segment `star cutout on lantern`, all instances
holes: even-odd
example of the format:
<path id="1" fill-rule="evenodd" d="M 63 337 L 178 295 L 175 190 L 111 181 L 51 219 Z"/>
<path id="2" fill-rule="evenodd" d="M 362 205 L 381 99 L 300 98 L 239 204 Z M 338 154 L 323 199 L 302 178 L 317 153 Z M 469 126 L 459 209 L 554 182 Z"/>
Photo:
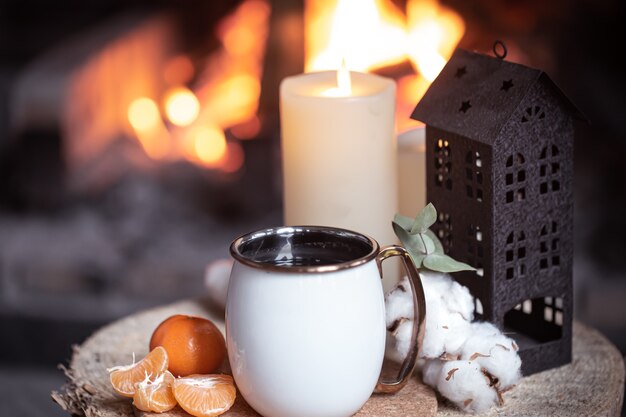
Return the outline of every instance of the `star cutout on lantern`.
<path id="1" fill-rule="evenodd" d="M 461 112 L 466 113 L 472 106 L 469 100 L 467 101 L 463 101 L 459 110 Z"/>
<path id="2" fill-rule="evenodd" d="M 461 66 L 463 67 L 459 67 L 456 72 L 455 75 L 456 78 L 460 78 L 464 76 L 467 73 L 466 66 Z"/>
<path id="3" fill-rule="evenodd" d="M 506 92 L 511 88 L 514 86 L 512 79 L 507 80 L 503 81 L 501 88 L 501 90 L 505 91 Z"/>

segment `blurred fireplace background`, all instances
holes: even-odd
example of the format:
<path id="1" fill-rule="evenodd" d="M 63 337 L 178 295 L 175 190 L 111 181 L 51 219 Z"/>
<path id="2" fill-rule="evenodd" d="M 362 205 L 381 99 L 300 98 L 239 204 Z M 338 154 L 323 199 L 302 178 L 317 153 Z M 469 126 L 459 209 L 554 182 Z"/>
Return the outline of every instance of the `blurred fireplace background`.
<path id="1" fill-rule="evenodd" d="M 69 359 L 71 343 L 79 343 L 100 325 L 143 308 L 204 294 L 203 272 L 208 262 L 227 256 L 231 239 L 255 228 L 282 223 L 278 95 L 280 79 L 305 70 L 305 13 L 331 0 L 263 0 L 213 1 L 193 0 L 62 2 L 16 0 L 0 3 L 0 333 L 8 336 L 0 346 L 0 371 L 20 367 L 48 369 Z M 626 87 L 623 74 L 624 3 L 619 1 L 441 0 L 440 4 L 461 17 L 465 30 L 458 46 L 489 53 L 494 39 L 504 39 L 509 49 L 508 59 L 546 70 L 590 119 L 591 126 L 579 126 L 576 148 L 576 216 L 575 307 L 578 318 L 601 329 L 626 353 L 626 309 L 622 301 L 626 296 L 626 222 L 622 214 L 626 201 L 626 127 L 624 123 Z M 400 87 L 398 130 L 411 127 L 408 114 L 427 86 L 427 71 L 406 58 L 367 69 L 398 79 Z M 384 5 L 391 21 L 407 9 L 407 0 L 356 2 Z"/>

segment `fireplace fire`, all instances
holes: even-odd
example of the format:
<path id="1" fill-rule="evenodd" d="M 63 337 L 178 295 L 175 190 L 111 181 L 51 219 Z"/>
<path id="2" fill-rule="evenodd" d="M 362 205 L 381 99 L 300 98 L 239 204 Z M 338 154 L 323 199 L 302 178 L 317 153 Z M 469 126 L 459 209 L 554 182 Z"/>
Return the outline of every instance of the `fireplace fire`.
<path id="1" fill-rule="evenodd" d="M 140 12 L 126 10 L 46 49 L 17 74 L 10 90 L 8 139 L 0 149 L 0 173 L 6 180 L 0 184 L 0 314 L 54 315 L 63 320 L 78 316 L 91 321 L 107 320 L 137 308 L 203 292 L 203 269 L 208 262 L 226 256 L 231 237 L 260 225 L 281 223 L 277 93 L 280 80 L 289 74 L 336 68 L 343 58 L 351 70 L 382 73 L 398 80 L 398 131 L 411 126 L 410 111 L 451 54 L 464 32 L 464 23 L 457 13 L 433 0 L 410 0 L 400 7 L 389 0 L 308 0 L 301 2 L 242 0 L 213 6 L 191 1 L 191 10 L 178 10 L 179 5 Z"/>

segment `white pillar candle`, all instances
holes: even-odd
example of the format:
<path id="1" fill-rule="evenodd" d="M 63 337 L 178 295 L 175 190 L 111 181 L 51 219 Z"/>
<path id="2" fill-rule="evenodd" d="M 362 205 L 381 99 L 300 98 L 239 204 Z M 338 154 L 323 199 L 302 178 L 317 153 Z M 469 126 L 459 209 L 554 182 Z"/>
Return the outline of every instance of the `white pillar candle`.
<path id="1" fill-rule="evenodd" d="M 395 106 L 395 84 L 392 80 L 375 75 L 351 72 L 348 78 L 352 87 L 337 86 L 337 71 L 328 71 L 287 77 L 280 86 L 280 103 L 284 189 L 284 220 L 287 225 L 323 225 L 347 228 L 370 235 L 382 245 L 396 242 L 390 222 L 397 210 L 397 181 L 396 146 L 394 128 Z"/>
<path id="2" fill-rule="evenodd" d="M 406 131 L 398 135 L 398 171 L 399 213 L 405 216 L 414 217 L 426 206 L 426 179 L 425 140 L 425 127 L 417 127 Z"/>

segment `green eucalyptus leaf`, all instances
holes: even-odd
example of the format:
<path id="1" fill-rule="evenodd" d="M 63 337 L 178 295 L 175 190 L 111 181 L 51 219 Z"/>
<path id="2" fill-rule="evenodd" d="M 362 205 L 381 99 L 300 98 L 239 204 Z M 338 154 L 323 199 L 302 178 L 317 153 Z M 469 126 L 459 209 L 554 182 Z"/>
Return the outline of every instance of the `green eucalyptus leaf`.
<path id="1" fill-rule="evenodd" d="M 433 242 L 435 247 L 434 252 L 440 254 L 444 254 L 444 248 L 436 234 L 430 230 L 428 230 L 423 234 L 429 237 Z"/>
<path id="2" fill-rule="evenodd" d="M 427 255 L 423 254 L 416 254 L 409 250 L 407 250 L 416 268 L 418 269 L 422 267 L 423 261 Z"/>
<path id="3" fill-rule="evenodd" d="M 433 204 L 429 203 L 415 218 L 410 229 L 410 234 L 423 233 L 426 231 L 436 222 L 437 218 L 437 213 L 435 208 Z"/>
<path id="4" fill-rule="evenodd" d="M 414 220 L 411 218 L 398 214 L 396 214 L 394 218 L 393 222 L 397 224 L 408 232 L 411 228 Z"/>
<path id="5" fill-rule="evenodd" d="M 430 236 L 429 236 L 425 233 L 419 233 L 419 235 L 418 235 L 423 242 L 423 243 L 425 247 L 425 253 L 428 254 L 435 253 L 436 248 L 434 242 Z"/>
<path id="6" fill-rule="evenodd" d="M 423 241 L 419 235 L 412 235 L 405 229 L 400 225 L 394 221 L 393 224 L 394 231 L 395 233 L 406 250 L 415 255 L 426 255 L 427 253 L 426 248 Z"/>
<path id="7" fill-rule="evenodd" d="M 427 255 L 423 260 L 423 265 L 427 268 L 431 270 L 436 271 L 447 273 L 468 270 L 476 270 L 471 266 L 461 262 L 459 262 L 448 256 L 443 254 L 432 253 Z"/>

